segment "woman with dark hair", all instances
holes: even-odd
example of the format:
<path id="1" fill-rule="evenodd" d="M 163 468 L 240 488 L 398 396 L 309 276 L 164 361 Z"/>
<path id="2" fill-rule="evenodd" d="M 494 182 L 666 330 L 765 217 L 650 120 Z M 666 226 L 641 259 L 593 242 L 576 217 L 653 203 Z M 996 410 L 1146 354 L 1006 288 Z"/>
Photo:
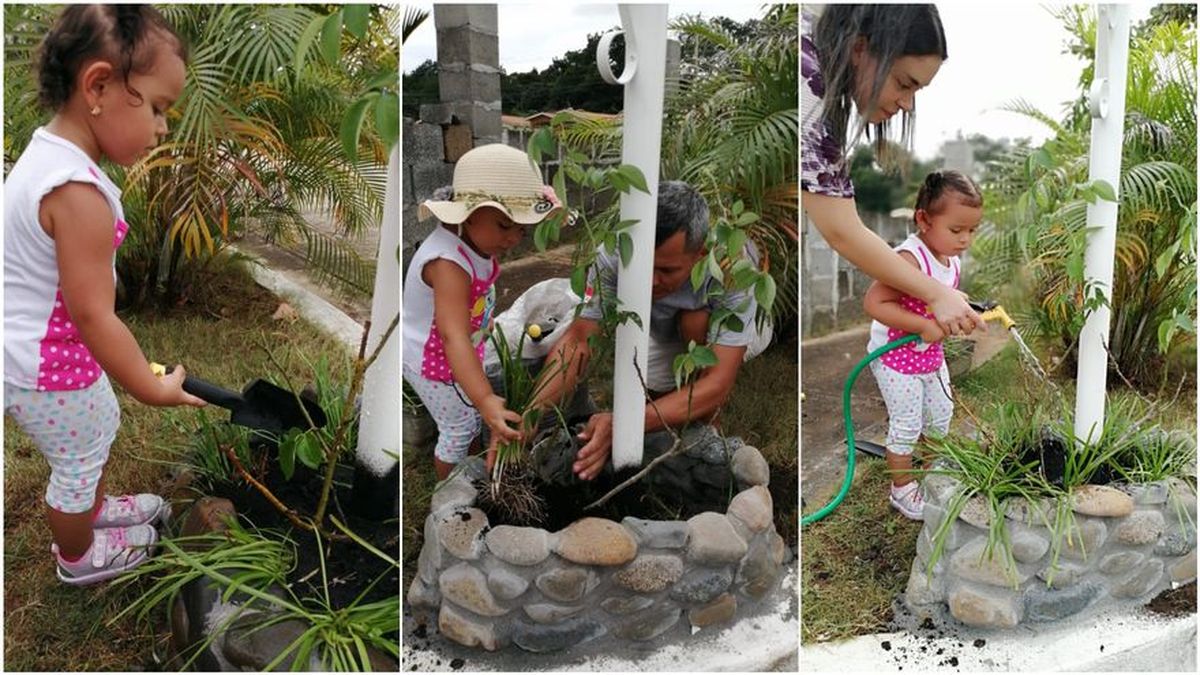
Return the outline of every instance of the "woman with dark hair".
<path id="1" fill-rule="evenodd" d="M 828 5 L 818 18 L 802 11 L 801 40 L 802 155 L 801 164 L 802 207 L 829 244 L 859 268 L 882 283 L 925 301 L 946 334 L 965 334 L 985 325 L 959 292 L 938 283 L 904 262 L 882 239 L 864 225 L 857 211 L 847 154 L 862 135 L 874 140 L 879 155 L 886 154 L 893 116 L 900 112 L 900 144 L 910 147 L 916 92 L 930 83 L 947 57 L 946 41 L 938 12 L 933 5 Z"/>

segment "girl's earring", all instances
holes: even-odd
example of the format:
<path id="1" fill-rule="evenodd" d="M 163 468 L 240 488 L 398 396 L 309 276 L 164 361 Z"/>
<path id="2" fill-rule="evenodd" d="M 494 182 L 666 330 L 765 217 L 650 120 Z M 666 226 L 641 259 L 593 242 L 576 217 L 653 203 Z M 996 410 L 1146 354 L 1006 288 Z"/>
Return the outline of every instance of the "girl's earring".
<path id="1" fill-rule="evenodd" d="M 101 115 L 101 108 L 98 104 L 90 110 L 90 114 L 95 117 Z"/>

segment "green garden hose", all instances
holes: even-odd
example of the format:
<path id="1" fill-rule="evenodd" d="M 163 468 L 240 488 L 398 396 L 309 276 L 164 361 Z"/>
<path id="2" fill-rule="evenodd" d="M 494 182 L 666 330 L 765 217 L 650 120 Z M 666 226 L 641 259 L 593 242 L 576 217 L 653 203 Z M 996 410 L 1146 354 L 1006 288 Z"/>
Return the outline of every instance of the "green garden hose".
<path id="1" fill-rule="evenodd" d="M 848 493 L 854 476 L 856 447 L 851 412 L 851 394 L 853 386 L 862 369 L 884 354 L 908 343 L 920 340 L 920 335 L 911 334 L 888 343 L 870 353 L 853 368 L 846 382 L 843 392 L 843 413 L 847 439 L 848 455 L 846 474 L 841 489 L 832 501 L 819 510 L 801 519 L 802 526 L 816 522 L 835 510 Z M 1014 333 L 1015 322 L 1011 319 L 1002 306 L 990 301 L 969 302 L 972 309 L 980 313 L 980 318 L 984 321 L 999 320 L 1005 328 Z"/>
<path id="2" fill-rule="evenodd" d="M 852 369 L 843 390 L 843 413 L 846 432 L 848 449 L 847 470 L 840 490 L 833 500 L 819 510 L 800 519 L 802 526 L 818 521 L 836 509 L 849 492 L 855 470 L 855 455 L 856 449 L 851 411 L 851 394 L 853 386 L 860 372 L 873 361 L 886 353 L 909 343 L 920 339 L 920 335 L 911 334 L 891 342 L 871 352 Z"/>

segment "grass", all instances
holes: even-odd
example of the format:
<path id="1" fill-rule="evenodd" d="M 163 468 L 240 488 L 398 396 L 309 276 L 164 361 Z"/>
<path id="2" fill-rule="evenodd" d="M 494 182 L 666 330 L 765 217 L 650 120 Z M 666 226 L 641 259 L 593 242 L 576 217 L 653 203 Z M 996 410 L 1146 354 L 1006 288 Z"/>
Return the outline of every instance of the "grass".
<path id="1" fill-rule="evenodd" d="M 883 630 L 892 617 L 891 602 L 906 586 L 921 524 L 905 519 L 890 508 L 885 495 L 889 480 L 883 461 L 868 458 L 861 463 L 848 496 L 834 513 L 805 529 L 801 560 L 802 592 L 801 636 L 804 642 L 839 640 Z M 1043 386 L 1028 377 L 1012 344 L 986 364 L 953 382 L 954 394 L 963 406 L 979 414 L 996 404 L 1015 399 L 1049 396 Z M 1178 400 L 1157 420 L 1161 428 L 1186 430 L 1193 434 L 1196 423 L 1196 401 L 1195 380 L 1189 380 Z M 1124 388 L 1109 391 L 1109 406 L 1127 406 L 1136 395 Z M 974 425 L 961 406 L 955 412 L 952 429 L 962 431 Z M 1074 399 L 1074 381 L 1061 379 L 1056 381 L 1068 402 Z M 1169 401 L 1177 383 L 1173 383 L 1163 396 Z"/>
<path id="2" fill-rule="evenodd" d="M 5 421 L 4 524 L 5 601 L 4 654 L 8 671 L 82 671 L 158 669 L 151 659 L 151 645 L 166 646 L 165 636 L 130 617 L 110 627 L 104 623 L 125 608 L 141 589 L 101 586 L 81 588 L 68 587 L 56 579 L 50 549 L 51 537 L 44 518 L 44 492 L 50 470 L 41 455 L 7 417 Z M 229 270 L 207 287 L 205 297 L 188 307 L 165 312 L 122 314 L 149 359 L 171 364 L 182 362 L 191 374 L 239 390 L 250 380 L 274 373 L 259 343 L 265 339 L 275 348 L 289 348 L 312 359 L 327 353 L 335 363 L 349 362 L 344 347 L 305 322 L 281 323 L 270 319 L 279 301 L 254 285 L 244 273 Z M 163 490 L 167 472 L 165 463 L 173 459 L 173 451 L 188 441 L 197 413 L 191 410 L 151 408 L 138 403 L 117 387 L 123 420 L 106 470 L 110 494 Z M 298 388 L 309 381 L 304 364 L 296 357 L 287 373 Z M 223 415 L 210 408 L 210 417 Z"/>
<path id="3" fill-rule="evenodd" d="M 797 547 L 799 519 L 798 477 L 799 473 L 799 435 L 797 383 L 798 354 L 796 343 L 774 345 L 758 357 L 743 364 L 733 391 L 720 416 L 719 424 L 724 435 L 740 436 L 748 443 L 758 448 L 770 466 L 770 489 L 773 498 L 777 531 L 794 551 Z M 423 541 L 423 527 L 436 481 L 430 448 L 416 448 L 406 443 L 403 450 L 402 482 L 403 498 L 403 592 L 407 592 L 416 571 L 416 564 Z M 598 365 L 589 376 L 594 391 L 593 395 L 601 409 L 607 408 L 610 392 L 602 391 L 598 383 L 611 382 L 611 375 Z"/>

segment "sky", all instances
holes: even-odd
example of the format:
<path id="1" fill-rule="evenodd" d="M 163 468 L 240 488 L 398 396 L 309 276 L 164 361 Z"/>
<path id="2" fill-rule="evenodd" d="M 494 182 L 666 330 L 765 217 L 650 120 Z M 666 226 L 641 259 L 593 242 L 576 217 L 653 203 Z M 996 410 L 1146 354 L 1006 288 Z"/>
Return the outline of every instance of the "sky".
<path id="1" fill-rule="evenodd" d="M 1041 124 L 998 108 L 1020 97 L 1055 117 L 1060 117 L 1064 103 L 1074 98 L 1083 61 L 1063 51 L 1068 34 L 1047 8 L 1059 8 L 1063 3 L 1037 4 L 1012 0 L 1004 2 L 976 2 L 958 1 L 937 3 L 947 38 L 949 56 L 934 81 L 917 95 L 917 119 L 914 134 L 914 152 L 919 158 L 930 159 L 938 153 L 942 143 L 961 134 L 981 133 L 993 138 L 1031 137 L 1038 144 L 1052 133 Z M 498 20 L 501 65 L 510 72 L 523 72 L 535 67 L 543 69 L 564 52 L 584 46 L 588 32 L 600 32 L 620 24 L 616 4 L 573 4 L 561 2 L 541 4 L 500 4 Z M 760 2 L 688 3 L 669 4 L 669 17 L 699 12 L 707 16 L 723 15 L 741 21 L 762 15 Z M 402 66 L 406 73 L 437 53 L 432 16 L 403 45 Z M 1147 17 L 1151 4 L 1133 5 L 1131 25 Z"/>
<path id="2" fill-rule="evenodd" d="M 559 1 L 552 3 L 500 3 L 498 10 L 499 53 L 501 66 L 509 72 L 525 72 L 533 68 L 543 69 L 567 51 L 585 47 L 588 33 L 603 33 L 620 25 L 617 4 L 577 4 Z M 761 16 L 761 4 L 754 2 L 685 2 L 668 4 L 669 21 L 680 15 L 700 13 L 706 17 L 725 16 L 740 21 Z M 407 73 L 428 59 L 436 59 L 436 51 L 434 21 L 431 15 L 402 47 L 402 70 Z M 431 9 L 431 2 L 412 3 L 418 8 Z"/>
<path id="3" fill-rule="evenodd" d="M 942 143 L 955 138 L 960 128 L 964 136 L 979 132 L 993 138 L 1032 137 L 1036 143 L 1049 138 L 1053 133 L 1043 125 L 1019 115 L 998 110 L 1003 104 L 1021 97 L 1055 118 L 1060 118 L 1065 103 L 1075 98 L 1083 61 L 1064 51 L 1069 34 L 1042 4 L 1003 2 L 946 2 L 937 4 L 947 39 L 948 56 L 932 83 L 917 94 L 917 112 L 914 133 L 914 153 L 925 160 L 936 155 Z M 1131 27 L 1148 16 L 1151 5 L 1135 5 L 1131 12 Z M 1047 4 L 1054 10 L 1062 4 Z"/>

